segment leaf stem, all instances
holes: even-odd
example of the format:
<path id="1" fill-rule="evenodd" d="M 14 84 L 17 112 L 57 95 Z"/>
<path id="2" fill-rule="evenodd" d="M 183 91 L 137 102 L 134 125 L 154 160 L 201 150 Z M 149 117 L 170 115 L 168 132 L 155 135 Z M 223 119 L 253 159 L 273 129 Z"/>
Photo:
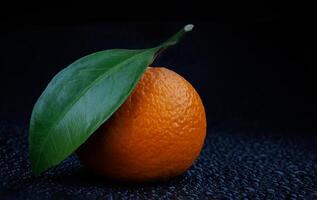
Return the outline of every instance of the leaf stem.
<path id="1" fill-rule="evenodd" d="M 185 26 L 175 34 L 166 41 L 160 45 L 156 47 L 153 48 L 154 52 L 155 51 L 157 52 L 155 53 L 151 63 L 153 62 L 160 53 L 169 47 L 174 45 L 178 43 L 180 40 L 186 33 L 191 31 L 194 27 L 194 25 L 192 24 L 188 24 Z"/>
<path id="2" fill-rule="evenodd" d="M 193 24 L 189 24 L 185 26 L 179 31 L 166 41 L 158 47 L 163 48 L 164 48 L 164 49 L 170 46 L 174 45 L 179 42 L 183 35 L 184 37 L 185 33 L 190 32 L 194 27 L 194 25 Z"/>

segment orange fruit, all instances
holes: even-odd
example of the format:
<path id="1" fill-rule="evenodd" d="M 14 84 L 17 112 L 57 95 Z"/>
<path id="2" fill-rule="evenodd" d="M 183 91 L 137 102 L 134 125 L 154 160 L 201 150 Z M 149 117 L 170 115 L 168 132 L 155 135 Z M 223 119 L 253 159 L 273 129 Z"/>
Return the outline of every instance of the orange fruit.
<path id="1" fill-rule="evenodd" d="M 157 67 L 148 67 L 132 93 L 125 102 L 112 116 L 109 120 L 105 123 L 81 146 L 77 152 L 83 164 L 97 173 L 114 179 L 128 181 L 151 181 L 161 179 L 167 179 L 181 174 L 190 167 L 198 156 L 202 148 L 204 142 L 206 131 L 206 120 L 205 111 L 201 100 L 198 94 L 192 86 L 182 77 L 176 73 L 165 68 Z"/>

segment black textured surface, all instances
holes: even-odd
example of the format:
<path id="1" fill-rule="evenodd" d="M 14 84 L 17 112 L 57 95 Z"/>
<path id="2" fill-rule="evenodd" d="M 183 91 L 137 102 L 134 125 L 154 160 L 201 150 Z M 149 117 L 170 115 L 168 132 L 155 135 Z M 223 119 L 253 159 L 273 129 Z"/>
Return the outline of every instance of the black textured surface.
<path id="1" fill-rule="evenodd" d="M 276 133 L 271 131 L 253 131 L 245 129 L 214 128 L 209 130 L 204 148 L 197 162 L 186 173 L 179 177 L 166 182 L 142 184 L 126 184 L 114 183 L 92 175 L 83 168 L 74 155 L 57 167 L 38 177 L 34 177 L 31 173 L 27 149 L 27 123 L 15 123 L 3 121 L 0 124 L 0 199 L 225 199 L 229 198 L 238 199 L 246 197 L 250 199 L 317 199 L 317 135 L 310 135 L 298 133 L 292 135 L 280 132 Z"/>

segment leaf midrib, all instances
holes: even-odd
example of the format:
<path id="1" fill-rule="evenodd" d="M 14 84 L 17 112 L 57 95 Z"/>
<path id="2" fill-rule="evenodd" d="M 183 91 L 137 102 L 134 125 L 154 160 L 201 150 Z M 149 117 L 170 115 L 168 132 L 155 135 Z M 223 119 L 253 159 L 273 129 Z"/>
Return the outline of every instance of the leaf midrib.
<path id="1" fill-rule="evenodd" d="M 49 129 L 47 135 L 42 143 L 40 147 L 39 154 L 37 162 L 36 160 L 35 168 L 38 168 L 38 165 L 41 159 L 42 150 L 44 145 L 45 144 L 46 144 L 48 139 L 50 136 L 52 132 L 53 128 L 55 128 L 65 116 L 68 110 L 75 105 L 78 101 L 93 85 L 106 77 L 108 77 L 104 75 L 107 74 L 109 75 L 110 73 L 104 73 L 96 79 L 90 84 L 88 85 L 87 89 L 83 90 L 78 97 L 67 106 L 62 113 L 57 119 L 57 123 L 54 123 Z M 133 58 L 139 56 L 139 55 L 151 50 L 155 48 L 150 48 L 152 49 L 148 49 L 134 55 L 122 62 L 116 65 L 111 69 L 110 70 L 111 74 L 113 71 L 117 70 L 118 66 L 119 66 Z"/>

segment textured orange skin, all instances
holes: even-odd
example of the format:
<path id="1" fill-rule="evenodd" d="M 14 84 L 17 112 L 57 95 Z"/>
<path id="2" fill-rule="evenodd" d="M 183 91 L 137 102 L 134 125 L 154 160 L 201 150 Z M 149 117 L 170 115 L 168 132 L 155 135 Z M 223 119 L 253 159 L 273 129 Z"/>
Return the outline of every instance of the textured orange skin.
<path id="1" fill-rule="evenodd" d="M 167 179 L 181 174 L 190 167 L 201 151 L 204 142 L 206 131 L 206 120 L 205 111 L 201 100 L 198 94 L 195 90 L 184 78 L 172 71 L 165 68 L 154 67 L 148 67 L 135 89 L 126 101 L 113 115 L 106 123 L 99 128 L 87 142 L 83 144 L 77 152 L 83 164 L 97 173 L 114 179 L 128 181 L 151 181 L 161 179 Z"/>

